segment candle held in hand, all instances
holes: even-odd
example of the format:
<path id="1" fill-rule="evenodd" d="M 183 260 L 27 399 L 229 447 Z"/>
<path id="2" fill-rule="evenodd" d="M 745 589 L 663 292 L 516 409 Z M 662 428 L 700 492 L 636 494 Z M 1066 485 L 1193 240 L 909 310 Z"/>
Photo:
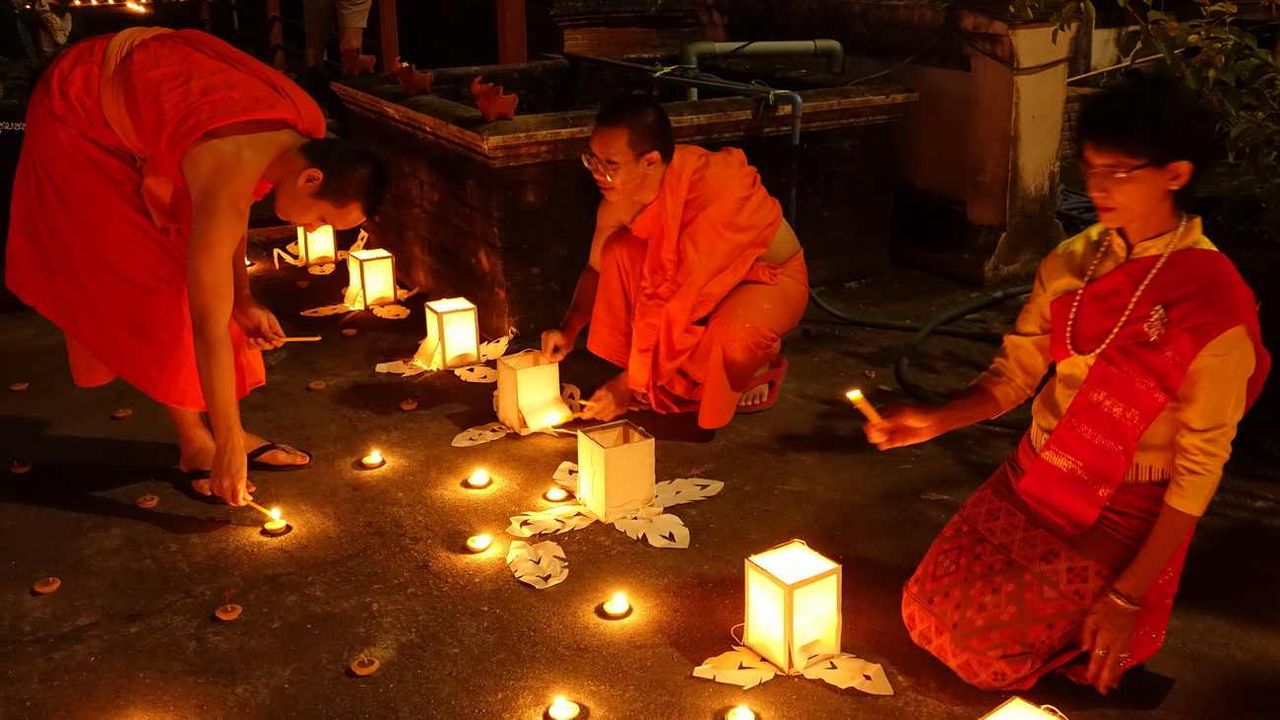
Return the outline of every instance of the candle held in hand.
<path id="1" fill-rule="evenodd" d="M 866 418 L 869 422 L 876 423 L 883 422 L 883 418 L 865 397 L 861 390 L 855 388 L 846 393 L 847 398 Z"/>

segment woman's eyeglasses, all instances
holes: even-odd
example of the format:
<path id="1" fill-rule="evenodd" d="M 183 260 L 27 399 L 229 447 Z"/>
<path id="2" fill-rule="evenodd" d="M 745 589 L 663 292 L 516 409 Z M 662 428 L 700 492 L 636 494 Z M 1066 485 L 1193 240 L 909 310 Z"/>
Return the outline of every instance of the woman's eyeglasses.
<path id="1" fill-rule="evenodd" d="M 1092 167 L 1083 161 L 1079 165 L 1080 172 L 1084 181 L 1105 182 L 1123 182 L 1131 178 L 1133 174 L 1141 170 L 1155 166 L 1157 164 L 1151 161 L 1126 169 Z"/>

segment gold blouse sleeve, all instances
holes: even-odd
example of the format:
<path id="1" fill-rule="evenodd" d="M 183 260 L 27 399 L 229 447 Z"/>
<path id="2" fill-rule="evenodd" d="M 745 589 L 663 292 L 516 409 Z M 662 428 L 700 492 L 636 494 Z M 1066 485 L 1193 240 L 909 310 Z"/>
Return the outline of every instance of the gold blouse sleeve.
<path id="1" fill-rule="evenodd" d="M 1039 267 L 1030 297 L 1020 312 L 1012 330 L 1004 336 L 1001 349 L 989 367 L 974 383 L 987 391 L 997 400 L 1001 414 L 1019 406 L 1035 394 L 1051 363 L 1050 346 L 1051 320 L 1050 306 L 1052 301 L 1048 288 L 1049 260 Z"/>

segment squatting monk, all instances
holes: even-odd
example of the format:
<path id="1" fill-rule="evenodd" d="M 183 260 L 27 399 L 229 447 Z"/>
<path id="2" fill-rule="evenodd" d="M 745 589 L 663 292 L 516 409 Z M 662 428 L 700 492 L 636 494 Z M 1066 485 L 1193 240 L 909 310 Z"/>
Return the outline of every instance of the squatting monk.
<path id="1" fill-rule="evenodd" d="M 73 379 L 79 386 L 100 386 L 118 376 L 164 406 L 179 438 L 180 468 L 191 476 L 197 489 L 238 505 L 250 500 L 247 467 L 294 468 L 310 462 L 308 453 L 265 440 L 242 427 L 238 400 L 266 381 L 261 351 L 281 346 L 284 335 L 275 316 L 251 296 L 244 260 L 249 206 L 273 188 L 275 211 L 283 220 L 305 227 L 353 228 L 376 210 L 385 173 L 374 155 L 344 141 L 326 140 L 324 115 L 314 101 L 284 76 L 208 34 L 137 27 L 115 35 L 88 39 L 69 48 L 44 72 L 31 97 L 13 193 L 6 280 L 13 292 L 60 328 L 65 335 Z"/>
<path id="2" fill-rule="evenodd" d="M 966 501 L 934 542 L 903 591 L 902 614 L 912 639 L 976 687 L 1004 691 L 1025 689 L 1056 669 L 1107 694 L 1127 670 L 1145 662 L 1162 646 L 1189 542 L 1219 485 L 1238 423 L 1258 396 L 1271 364 L 1261 342 L 1255 297 L 1230 260 L 1205 237 L 1201 219 L 1187 212 L 1188 191 L 1211 157 L 1214 120 L 1178 80 L 1152 76 L 1123 81 L 1088 99 L 1078 119 L 1083 174 L 1100 223 L 1055 248 L 1042 262 L 1030 297 L 991 367 L 970 390 L 941 407 L 903 407 L 866 426 L 866 434 L 881 450 L 911 445 L 1008 411 L 1034 395 L 1032 424 L 1010 459 Z"/>
<path id="3" fill-rule="evenodd" d="M 799 240 L 783 217 L 779 203 L 767 191 L 741 151 L 730 148 L 716 152 L 674 143 L 671 122 L 661 105 L 647 96 L 631 95 L 608 104 L 599 112 L 583 161 L 602 192 L 588 261 L 561 327 L 543 332 L 542 351 L 557 362 L 572 350 L 581 331 L 590 325 L 586 348 L 622 371 L 593 394 L 584 417 L 608 421 L 637 406 L 663 413 L 696 411 L 698 425 L 711 430 L 725 426 L 736 413 L 764 410 L 775 402 L 788 365 L 781 353 L 781 337 L 798 324 L 808 300 L 807 270 Z"/>

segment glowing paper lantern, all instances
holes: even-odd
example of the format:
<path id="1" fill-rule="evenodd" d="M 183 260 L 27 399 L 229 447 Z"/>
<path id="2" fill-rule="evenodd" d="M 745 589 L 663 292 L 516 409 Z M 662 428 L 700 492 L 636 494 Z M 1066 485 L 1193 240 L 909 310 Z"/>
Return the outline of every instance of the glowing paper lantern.
<path id="1" fill-rule="evenodd" d="M 1063 716 L 1050 706 L 1039 707 L 1017 696 L 1011 698 L 991 712 L 983 716 L 980 720 L 1062 720 Z"/>
<path id="2" fill-rule="evenodd" d="M 336 247 L 334 231 L 331 225 L 324 225 L 313 231 L 308 231 L 302 227 L 297 227 L 297 248 L 299 260 L 303 266 L 325 263 L 332 263 L 336 261 Z"/>
<path id="3" fill-rule="evenodd" d="M 605 522 L 611 522 L 652 502 L 655 490 L 655 439 L 641 428 L 624 420 L 605 424 L 578 431 L 578 460 L 579 468 L 577 497 L 588 510 Z"/>
<path id="4" fill-rule="evenodd" d="M 348 256 L 349 282 L 345 302 L 350 307 L 361 310 L 371 307 L 395 302 L 396 294 L 394 256 L 385 249 L 352 251 Z"/>
<path id="5" fill-rule="evenodd" d="M 543 354 L 534 350 L 498 358 L 497 406 L 498 418 L 500 422 L 518 432 L 535 431 L 557 426 L 569 420 L 573 415 L 562 398 L 558 363 L 549 362 Z"/>
<path id="6" fill-rule="evenodd" d="M 479 342 L 478 323 L 476 307 L 462 296 L 437 300 L 426 303 L 427 340 L 420 346 L 416 359 L 427 367 L 438 369 L 470 365 L 479 362 Z"/>
<path id="7" fill-rule="evenodd" d="M 744 643 L 787 674 L 795 674 L 803 671 L 810 658 L 817 655 L 839 653 L 841 638 L 841 600 L 842 570 L 841 566 L 809 548 L 807 544 L 799 540 L 794 540 L 748 558 L 745 563 L 746 603 Z"/>

